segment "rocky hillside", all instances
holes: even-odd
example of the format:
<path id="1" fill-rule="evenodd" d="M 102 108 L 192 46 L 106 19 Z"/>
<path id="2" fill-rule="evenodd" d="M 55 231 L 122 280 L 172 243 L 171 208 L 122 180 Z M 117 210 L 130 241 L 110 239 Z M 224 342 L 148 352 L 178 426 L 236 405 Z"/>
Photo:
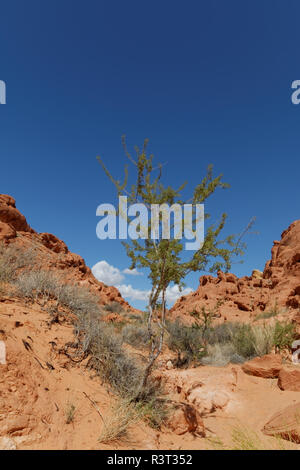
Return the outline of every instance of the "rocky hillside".
<path id="1" fill-rule="evenodd" d="M 177 302 L 171 312 L 171 316 L 194 321 L 190 313 L 204 307 L 214 312 L 215 319 L 208 329 L 202 325 L 190 326 L 177 322 L 168 322 L 163 351 L 156 363 L 141 403 L 134 401 L 148 360 L 149 336 L 145 318 L 128 305 L 117 290 L 97 281 L 81 257 L 70 252 L 64 242 L 49 233 L 36 233 L 16 208 L 14 198 L 1 194 L 0 199 L 0 449 L 259 449 L 300 449 L 300 415 L 300 366 L 297 360 L 300 342 L 294 349 L 294 342 L 300 339 L 300 330 L 290 321 L 292 316 L 296 325 L 300 326 L 299 300 L 300 220 L 292 224 L 272 250 L 272 260 L 268 262 L 263 273 L 254 272 L 252 276 L 239 279 L 232 274 L 218 273 L 217 277 L 201 276 L 199 290 Z M 258 315 L 265 315 L 262 323 L 256 321 Z"/>
<path id="2" fill-rule="evenodd" d="M 54 271 L 62 274 L 65 282 L 77 283 L 81 286 L 86 286 L 99 297 L 99 303 L 103 305 L 112 302 L 117 302 L 124 308 L 128 310 L 133 311 L 129 304 L 123 299 L 119 291 L 114 287 L 107 286 L 103 283 L 95 279 L 89 267 L 87 267 L 83 258 L 77 254 L 71 253 L 65 243 L 54 235 L 49 233 L 37 233 L 29 226 L 24 215 L 22 215 L 16 207 L 15 200 L 13 197 L 1 194 L 0 197 L 0 240 L 6 244 L 14 244 L 27 251 L 31 250 L 33 258 L 36 258 L 43 269 Z"/>
<path id="3" fill-rule="evenodd" d="M 293 316 L 297 313 L 300 306 L 300 219 L 290 225 L 288 229 L 283 232 L 280 241 L 274 241 L 271 253 L 271 259 L 266 264 L 263 273 L 255 269 L 251 276 L 238 277 L 231 273 L 218 272 L 217 277 L 206 275 L 200 277 L 198 290 L 179 299 L 171 310 L 172 316 L 179 316 L 188 320 L 192 311 L 200 311 L 202 307 L 212 311 L 223 320 L 238 320 L 245 321 L 254 318 L 260 314 L 276 309 L 282 311 L 289 310 Z"/>

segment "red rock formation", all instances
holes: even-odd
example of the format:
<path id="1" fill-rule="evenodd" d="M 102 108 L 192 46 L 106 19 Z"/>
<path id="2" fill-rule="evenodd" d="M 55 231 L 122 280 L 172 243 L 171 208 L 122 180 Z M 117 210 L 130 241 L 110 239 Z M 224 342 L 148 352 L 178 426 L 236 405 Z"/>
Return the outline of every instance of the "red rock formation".
<path id="1" fill-rule="evenodd" d="M 283 368 L 280 372 L 278 378 L 278 385 L 281 390 L 286 390 L 300 392 L 300 368 L 296 369 L 291 369 Z"/>
<path id="2" fill-rule="evenodd" d="M 242 369 L 247 374 L 259 377 L 266 378 L 277 378 L 282 368 L 282 359 L 280 355 L 270 354 L 262 357 L 257 357 L 243 364 Z"/>
<path id="3" fill-rule="evenodd" d="M 43 269 L 48 269 L 63 273 L 64 281 L 76 282 L 87 287 L 99 296 L 99 303 L 106 304 L 115 301 L 119 303 L 127 310 L 134 310 L 121 296 L 120 292 L 114 287 L 106 286 L 104 283 L 97 281 L 91 272 L 90 268 L 86 266 L 84 259 L 80 256 L 69 251 L 66 244 L 55 236 L 49 233 L 36 233 L 28 224 L 25 217 L 16 209 L 15 200 L 11 196 L 5 195 L 0 195 L 0 242 L 17 244 L 27 250 L 32 250 L 33 256 L 37 258 Z"/>
<path id="4" fill-rule="evenodd" d="M 262 430 L 266 435 L 275 436 L 279 436 L 285 439 L 290 440 L 297 443 L 300 443 L 300 403 L 298 403 L 287 407 L 281 411 L 275 414 L 266 424 Z"/>
<path id="5" fill-rule="evenodd" d="M 282 233 L 281 241 L 275 241 L 271 253 L 271 260 L 267 262 L 263 274 L 254 269 L 252 276 L 239 278 L 232 274 L 219 271 L 216 277 L 205 275 L 200 277 L 198 289 L 193 293 L 180 298 L 170 311 L 173 316 L 182 316 L 188 319 L 189 315 L 193 310 L 200 311 L 203 306 L 214 311 L 216 316 L 222 316 L 223 320 L 249 320 L 260 312 L 273 308 L 276 303 L 279 308 L 298 309 L 300 305 L 300 220 L 292 223 L 289 228 Z"/>

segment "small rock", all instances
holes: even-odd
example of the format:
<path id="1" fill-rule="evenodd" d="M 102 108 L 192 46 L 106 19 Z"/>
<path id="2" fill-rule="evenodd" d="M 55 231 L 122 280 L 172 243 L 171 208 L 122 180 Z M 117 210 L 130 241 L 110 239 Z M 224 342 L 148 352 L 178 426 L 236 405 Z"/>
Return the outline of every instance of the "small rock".
<path id="1" fill-rule="evenodd" d="M 243 364 L 242 369 L 247 374 L 259 377 L 268 378 L 277 378 L 282 367 L 282 359 L 280 355 L 270 354 L 264 356 L 255 358 Z"/>
<path id="2" fill-rule="evenodd" d="M 173 364 L 171 360 L 168 360 L 166 364 L 166 368 L 169 370 L 173 369 L 174 368 Z"/>
<path id="3" fill-rule="evenodd" d="M 282 369 L 279 373 L 278 381 L 278 385 L 281 390 L 284 390 L 300 392 L 300 368 L 299 370 L 295 369 Z"/>

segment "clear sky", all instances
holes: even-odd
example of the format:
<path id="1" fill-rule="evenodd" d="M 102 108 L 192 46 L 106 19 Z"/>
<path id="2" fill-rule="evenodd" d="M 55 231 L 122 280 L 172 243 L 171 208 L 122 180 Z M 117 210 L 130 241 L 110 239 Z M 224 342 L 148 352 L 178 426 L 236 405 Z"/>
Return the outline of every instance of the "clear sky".
<path id="1" fill-rule="evenodd" d="M 254 0 L 248 2 L 237 0 L 182 1 L 60 0 L 12 0 L 1 3 L 0 54 L 0 78 L 7 84 L 7 105 L 0 105 L 0 192 L 15 196 L 18 207 L 37 231 L 53 233 L 66 242 L 71 250 L 82 255 L 90 267 L 103 260 L 98 271 L 105 281 L 123 285 L 122 292 L 132 294 L 127 300 L 138 307 L 143 307 L 143 292 L 150 287 L 146 275 L 135 276 L 122 273 L 130 265 L 119 241 L 100 241 L 96 236 L 96 207 L 103 202 L 115 202 L 114 190 L 95 159 L 100 154 L 114 174 L 122 176 L 124 157 L 121 145 L 121 135 L 126 134 L 129 147 L 142 144 L 145 137 L 150 138 L 150 147 L 158 161 L 167 162 L 166 181 L 175 186 L 187 179 L 191 188 L 202 178 L 208 164 L 213 162 L 216 173 L 222 172 L 232 188 L 218 193 L 206 204 L 206 210 L 216 218 L 224 211 L 229 214 L 226 233 L 240 232 L 252 216 L 257 216 L 255 230 L 260 233 L 247 237 L 248 247 L 243 264 L 233 266 L 232 271 L 239 275 L 248 275 L 255 268 L 262 269 L 270 254 L 272 243 L 291 222 L 299 218 L 300 128 L 300 107 L 291 103 L 291 82 L 300 78 L 300 4 L 298 0 Z M 196 289 L 200 272 L 188 278 L 187 285 Z"/>

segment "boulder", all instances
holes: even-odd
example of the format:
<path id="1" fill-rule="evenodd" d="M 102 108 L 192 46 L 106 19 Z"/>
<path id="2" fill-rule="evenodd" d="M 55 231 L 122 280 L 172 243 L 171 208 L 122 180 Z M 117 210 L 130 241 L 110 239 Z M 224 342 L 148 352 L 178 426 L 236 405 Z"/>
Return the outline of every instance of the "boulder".
<path id="1" fill-rule="evenodd" d="M 282 359 L 280 355 L 270 354 L 262 357 L 258 357 L 251 360 L 243 364 L 242 369 L 247 374 L 259 377 L 266 378 L 277 378 L 282 367 Z"/>
<path id="2" fill-rule="evenodd" d="M 195 408 L 191 405 L 186 403 L 179 402 L 172 405 L 173 407 L 173 411 L 170 416 L 166 424 L 168 428 L 178 435 L 184 434 L 188 432 L 195 433 L 205 438 L 205 430 L 203 422 L 200 415 Z"/>
<path id="3" fill-rule="evenodd" d="M 294 405 L 291 405 L 273 415 L 269 421 L 266 424 L 262 430 L 263 433 L 270 436 L 277 436 L 288 440 L 296 443 L 300 443 L 300 402 Z"/>
<path id="4" fill-rule="evenodd" d="M 284 390 L 300 392 L 300 366 L 299 369 L 287 369 L 283 368 L 279 373 L 278 380 L 278 385 L 281 390 Z"/>

